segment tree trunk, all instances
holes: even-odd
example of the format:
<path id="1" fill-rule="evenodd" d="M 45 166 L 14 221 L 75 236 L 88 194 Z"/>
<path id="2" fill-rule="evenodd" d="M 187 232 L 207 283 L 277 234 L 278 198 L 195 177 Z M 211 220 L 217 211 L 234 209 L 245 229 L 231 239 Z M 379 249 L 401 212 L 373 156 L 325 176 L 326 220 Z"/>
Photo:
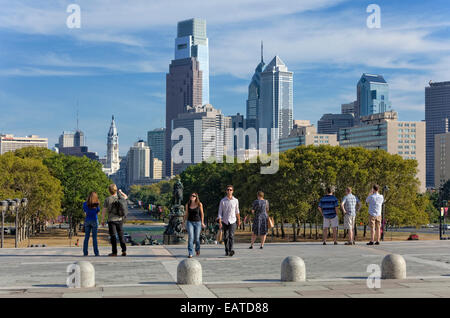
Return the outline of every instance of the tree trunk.
<path id="1" fill-rule="evenodd" d="M 354 238 L 358 237 L 357 236 L 357 226 L 355 223 L 354 230 Z"/>
<path id="2" fill-rule="evenodd" d="M 298 236 L 300 235 L 301 227 L 299 218 L 297 216 L 296 220 L 297 230 L 297 236 Z"/>
<path id="3" fill-rule="evenodd" d="M 366 236 L 366 225 L 364 225 L 364 229 L 363 233 L 364 239 Z"/>
<path id="4" fill-rule="evenodd" d="M 310 231 L 309 235 L 309 239 L 312 239 L 312 222 L 309 222 L 309 227 Z"/>
<path id="5" fill-rule="evenodd" d="M 281 238 L 285 238 L 284 223 L 282 220 L 281 225 Z"/>
<path id="6" fill-rule="evenodd" d="M 297 234 L 296 230 L 297 231 L 296 227 L 296 223 L 294 222 L 292 223 L 293 231 L 293 241 L 296 242 L 297 240 Z"/>
<path id="7" fill-rule="evenodd" d="M 276 236 L 278 239 L 279 235 L 279 225 L 280 224 L 276 223 Z"/>
<path id="8" fill-rule="evenodd" d="M 318 235 L 318 223 L 315 223 L 315 239 L 317 240 L 319 238 Z"/>
<path id="9" fill-rule="evenodd" d="M 306 238 L 306 220 L 303 224 L 303 237 Z"/>

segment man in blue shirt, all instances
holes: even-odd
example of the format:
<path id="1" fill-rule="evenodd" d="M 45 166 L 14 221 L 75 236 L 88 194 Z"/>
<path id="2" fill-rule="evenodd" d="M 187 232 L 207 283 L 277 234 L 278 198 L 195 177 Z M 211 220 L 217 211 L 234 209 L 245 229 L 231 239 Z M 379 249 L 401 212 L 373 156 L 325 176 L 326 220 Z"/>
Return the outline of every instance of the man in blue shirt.
<path id="1" fill-rule="evenodd" d="M 337 245 L 338 214 L 339 210 L 339 205 L 338 200 L 333 194 L 333 190 L 331 187 L 327 187 L 326 192 L 327 190 L 327 195 L 323 196 L 320 200 L 318 209 L 321 213 L 323 217 L 323 245 L 326 245 L 326 241 L 328 234 L 328 228 L 331 227 L 333 228 L 333 233 L 334 245 Z"/>

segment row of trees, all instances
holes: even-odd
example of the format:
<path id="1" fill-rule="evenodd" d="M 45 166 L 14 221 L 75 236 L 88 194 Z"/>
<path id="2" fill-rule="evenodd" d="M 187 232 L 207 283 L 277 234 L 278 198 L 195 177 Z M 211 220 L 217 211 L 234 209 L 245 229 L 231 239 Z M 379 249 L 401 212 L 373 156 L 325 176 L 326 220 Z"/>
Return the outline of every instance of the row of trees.
<path id="1" fill-rule="evenodd" d="M 129 193 L 130 200 L 136 202 L 140 201 L 143 203 L 144 207 L 148 207 L 149 204 L 151 204 L 163 207 L 163 214 L 167 216 L 170 211 L 170 207 L 172 203 L 172 192 L 175 179 L 168 181 L 163 181 L 150 185 L 145 186 L 131 185 Z"/>
<path id="2" fill-rule="evenodd" d="M 84 218 L 84 213 L 82 209 L 82 205 L 90 191 L 96 191 L 102 201 L 108 195 L 107 190 L 108 186 L 111 182 L 107 176 L 102 172 L 101 164 L 86 157 L 82 158 L 57 154 L 45 148 L 33 147 L 27 147 L 14 152 L 9 152 L 0 156 L 0 201 L 9 198 L 27 198 L 29 203 L 25 210 L 19 213 L 19 225 L 18 230 L 21 234 L 19 238 L 24 239 L 28 236 L 36 233 L 40 229 L 37 225 L 61 215 L 66 216 L 70 221 L 69 235 L 76 232 L 77 227 Z M 10 214 L 10 218 L 15 217 Z"/>
<path id="3" fill-rule="evenodd" d="M 389 226 L 419 225 L 427 223 L 437 213 L 427 194 L 419 194 L 419 182 L 417 178 L 417 162 L 413 160 L 404 160 L 400 156 L 390 154 L 383 150 L 369 150 L 362 148 L 349 148 L 325 146 L 301 146 L 280 154 L 278 173 L 269 175 L 260 174 L 261 163 L 236 163 L 232 164 L 202 163 L 188 167 L 181 175 L 185 190 L 185 201 L 192 192 L 198 192 L 205 209 L 207 219 L 212 222 L 216 218 L 219 201 L 225 194 L 226 184 L 233 184 L 235 188 L 235 196 L 239 199 L 241 213 L 244 217 L 250 213 L 252 203 L 258 190 L 264 191 L 271 207 L 270 214 L 284 236 L 284 222 L 292 223 L 294 230 L 302 225 L 305 233 L 305 226 L 315 224 L 316 231 L 322 220 L 320 213 L 317 208 L 320 198 L 324 194 L 326 186 L 334 186 L 336 190 L 335 194 L 340 200 L 344 195 L 345 187 L 351 186 L 354 194 L 364 202 L 373 184 L 378 184 L 382 190 L 386 186 L 390 189 L 385 193 L 386 219 Z M 368 212 L 365 204 L 357 217 L 357 221 L 367 225 Z"/>

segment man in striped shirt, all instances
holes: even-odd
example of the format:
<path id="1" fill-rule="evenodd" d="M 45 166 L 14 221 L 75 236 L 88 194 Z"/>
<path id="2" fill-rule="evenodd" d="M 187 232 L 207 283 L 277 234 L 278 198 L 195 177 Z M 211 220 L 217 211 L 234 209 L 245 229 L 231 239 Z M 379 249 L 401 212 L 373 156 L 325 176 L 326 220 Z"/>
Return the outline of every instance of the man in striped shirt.
<path id="1" fill-rule="evenodd" d="M 331 227 L 333 228 L 333 233 L 334 245 L 337 245 L 338 214 L 339 210 L 339 205 L 338 200 L 333 194 L 333 190 L 330 186 L 326 188 L 327 194 L 321 198 L 318 209 L 321 213 L 323 217 L 323 245 L 326 245 L 326 241 L 328 234 L 328 228 Z"/>

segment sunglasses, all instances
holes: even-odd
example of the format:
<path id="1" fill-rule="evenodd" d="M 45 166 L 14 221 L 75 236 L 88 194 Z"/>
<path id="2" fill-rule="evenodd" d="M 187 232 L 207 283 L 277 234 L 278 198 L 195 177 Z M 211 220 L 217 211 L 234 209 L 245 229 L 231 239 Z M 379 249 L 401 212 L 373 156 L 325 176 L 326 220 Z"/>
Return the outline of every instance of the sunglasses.
<path id="1" fill-rule="evenodd" d="M 231 189 L 227 189 L 227 191 L 233 191 L 233 189 L 229 188 Z"/>
<path id="2" fill-rule="evenodd" d="M 198 196 L 194 195 L 192 195 L 190 196 L 196 198 Z"/>

